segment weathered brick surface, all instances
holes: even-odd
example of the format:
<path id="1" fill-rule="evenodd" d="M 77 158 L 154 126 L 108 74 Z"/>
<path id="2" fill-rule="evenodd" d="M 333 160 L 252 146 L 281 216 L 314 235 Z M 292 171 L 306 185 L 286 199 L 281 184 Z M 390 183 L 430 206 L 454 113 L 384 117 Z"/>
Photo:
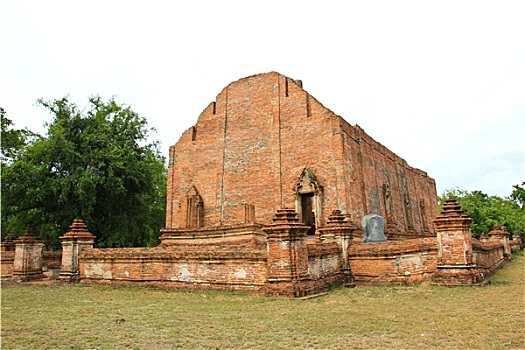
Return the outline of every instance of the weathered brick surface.
<path id="1" fill-rule="evenodd" d="M 470 226 L 472 219 L 462 213 L 461 208 L 454 199 L 448 199 L 443 207 L 443 212 L 434 221 L 436 225 L 439 250 L 439 265 L 469 265 L 473 264 L 473 258 L 472 251 Z"/>
<path id="2" fill-rule="evenodd" d="M 302 89 L 302 83 L 273 72 L 244 78 L 228 85 L 200 115 L 196 125 L 187 130 L 170 150 L 166 228 L 183 228 L 187 219 L 186 201 L 189 192 L 194 185 L 203 201 L 204 226 L 216 226 L 239 223 L 243 216 L 237 215 L 249 204 L 253 209 L 254 221 L 269 225 L 275 211 L 284 207 L 300 209 L 297 184 L 304 169 L 308 168 L 318 181 L 319 199 L 315 207 L 317 228 L 323 226 L 332 210 L 339 209 L 357 226 L 364 215 L 372 212 L 385 216 L 391 228 L 402 234 L 430 235 L 434 232 L 432 220 L 437 214 L 437 198 L 434 180 L 422 171 L 409 167 L 405 161 L 368 136 L 359 126 L 353 126 L 329 110 Z"/>
<path id="3" fill-rule="evenodd" d="M 147 282 L 159 283 L 166 287 L 183 288 L 205 288 L 247 290 L 258 290 L 264 286 L 267 276 L 267 252 L 263 249 L 249 249 L 245 247 L 225 246 L 204 246 L 188 246 L 183 249 L 161 248 L 162 247 L 148 248 L 100 249 L 92 248 L 84 249 L 80 254 L 80 277 L 84 282 L 123 281 L 140 283 Z"/>
<path id="4" fill-rule="evenodd" d="M 455 199 L 447 199 L 443 207 L 441 214 L 434 220 L 436 226 L 438 246 L 438 263 L 437 270 L 433 277 L 435 283 L 447 285 L 455 285 L 476 284 L 482 282 L 483 278 L 483 273 L 476 266 L 474 258 L 470 228 L 472 219 L 463 214 L 460 206 Z"/>
<path id="5" fill-rule="evenodd" d="M 6 251 L 1 253 L 0 257 L 1 267 L 1 277 L 4 278 L 12 277 L 13 276 L 13 272 L 14 260 L 15 252 L 13 251 Z"/>
<path id="6" fill-rule="evenodd" d="M 167 193 L 166 226 L 162 231 L 161 244 L 152 248 L 96 249 L 91 247 L 94 237 L 77 221 L 62 239 L 61 276 L 78 276 L 83 283 L 145 284 L 171 288 L 243 290 L 288 297 L 299 297 L 315 293 L 352 280 L 357 283 L 418 283 L 426 280 L 449 285 L 476 284 L 501 265 L 515 246 L 522 247 L 520 240 L 510 241 L 504 227 L 498 226 L 481 240 L 471 240 L 470 221 L 452 199 L 448 201 L 438 217 L 435 181 L 424 172 L 411 167 L 402 159 L 372 138 L 357 125 L 353 126 L 326 108 L 302 88 L 302 83 L 273 72 L 244 78 L 228 85 L 200 115 L 196 124 L 183 133 L 176 145 L 170 147 Z M 361 218 L 370 213 L 382 215 L 386 220 L 386 243 L 362 243 Z M 39 245 L 26 239 L 17 242 L 15 257 L 25 246 L 25 274 L 42 271 L 42 253 L 37 260 Z M 2 244 L 2 276 L 17 273 L 17 262 L 10 257 L 11 243 Z M 43 265 L 56 266 L 59 255 L 55 254 Z"/>
<path id="7" fill-rule="evenodd" d="M 79 272 L 78 268 L 79 262 L 78 264 L 79 253 L 84 249 L 93 247 L 95 237 L 88 230 L 82 219 L 75 219 L 70 227 L 70 230 L 64 235 L 59 238 L 62 240 L 62 249 L 60 278 L 64 280 L 75 280 L 78 276 Z"/>
<path id="8" fill-rule="evenodd" d="M 47 277 L 53 278 L 59 270 L 61 266 L 61 261 L 62 251 L 44 251 L 42 255 L 42 273 Z M 7 251 L 1 253 L 0 257 L 1 265 L 1 278 L 9 278 L 13 277 L 14 262 L 15 256 L 15 251 Z M 44 276 L 39 275 L 39 278 Z"/>
<path id="9" fill-rule="evenodd" d="M 505 252 L 505 247 L 503 243 L 498 241 L 489 241 L 483 242 L 476 239 L 472 237 L 473 256 L 473 260 L 475 264 L 477 269 L 479 270 L 486 276 L 492 273 L 504 263 L 506 255 Z"/>
<path id="10" fill-rule="evenodd" d="M 518 234 L 514 239 L 509 241 L 510 246 L 511 248 L 511 252 L 520 251 L 518 250 L 523 250 L 523 241 L 522 241 L 520 236 Z"/>
<path id="11" fill-rule="evenodd" d="M 62 255 L 62 251 L 43 251 L 43 273 L 46 279 L 53 279 L 58 278 L 61 269 Z"/>
<path id="12" fill-rule="evenodd" d="M 43 266 L 47 269 L 60 269 L 61 265 L 62 251 L 44 251 L 43 254 Z"/>
<path id="13" fill-rule="evenodd" d="M 492 273 L 503 264 L 505 260 L 512 260 L 512 248 L 513 242 L 509 238 L 509 234 L 503 225 L 495 225 L 493 229 L 488 233 L 481 236 L 479 240 L 472 238 L 473 255 L 473 259 L 478 269 L 486 276 Z M 515 243 L 519 247 L 521 246 L 518 238 Z"/>
<path id="14" fill-rule="evenodd" d="M 307 244 L 308 254 L 308 271 L 311 278 L 316 279 L 326 278 L 328 276 L 333 276 L 340 275 L 342 271 L 342 267 L 344 263 L 341 246 L 335 242 L 323 242 L 325 243 L 311 244 Z"/>
<path id="15" fill-rule="evenodd" d="M 256 224 L 240 224 L 238 225 L 228 225 L 217 227 L 208 227 L 196 229 L 165 229 L 161 230 L 162 234 L 160 238 L 161 240 L 161 246 L 201 245 L 229 245 L 251 247 L 266 245 L 266 235 L 262 229 L 262 225 Z"/>
<path id="16" fill-rule="evenodd" d="M 430 279 L 436 271 L 437 263 L 437 243 L 435 237 L 408 239 L 404 241 L 400 241 L 368 244 L 364 243 L 355 243 L 349 249 L 349 258 L 351 269 L 355 282 L 362 283 L 396 284 L 407 283 L 416 283 Z"/>
<path id="17" fill-rule="evenodd" d="M 16 245 L 13 266 L 13 277 L 18 280 L 23 281 L 42 279 L 44 277 L 43 272 L 43 251 L 44 241 L 38 237 L 33 226 L 28 226 L 22 235 L 15 240 Z"/>
<path id="18" fill-rule="evenodd" d="M 16 245 L 14 237 L 7 235 L 4 240 L 0 244 L 0 252 L 9 252 L 13 251 L 14 253 Z"/>
<path id="19" fill-rule="evenodd" d="M 458 266 L 446 265 L 444 266 L 440 266 L 432 278 L 432 281 L 437 284 L 451 286 L 471 285 L 480 284 L 483 280 L 484 275 L 476 266 L 472 265 Z"/>
<path id="20" fill-rule="evenodd" d="M 308 266 L 307 232 L 308 227 L 299 222 L 296 212 L 292 209 L 281 209 L 277 211 L 272 224 L 264 228 L 268 238 L 268 282 L 266 288 L 268 294 L 289 296 L 294 297 L 299 297 L 310 293 L 303 283 L 309 279 Z"/>
<path id="21" fill-rule="evenodd" d="M 492 230 L 486 234 L 484 234 L 480 237 L 480 241 L 494 241 L 499 242 L 503 245 L 504 249 L 504 255 L 510 259 L 512 255 L 510 242 L 509 237 L 509 233 L 506 229 L 504 225 L 496 224 Z"/>

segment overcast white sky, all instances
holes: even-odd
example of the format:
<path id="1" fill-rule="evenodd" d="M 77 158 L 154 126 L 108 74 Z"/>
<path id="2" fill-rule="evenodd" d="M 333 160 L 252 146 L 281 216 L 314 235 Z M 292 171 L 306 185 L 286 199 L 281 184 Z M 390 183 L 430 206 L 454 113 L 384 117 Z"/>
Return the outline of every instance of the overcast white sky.
<path id="1" fill-rule="evenodd" d="M 521 1 L 244 1 L 40 1 L 0 0 L 0 104 L 18 128 L 26 127 L 43 133 L 43 123 L 51 118 L 44 109 L 35 106 L 36 98 L 57 99 L 67 96 L 81 107 L 87 105 L 87 97 L 98 94 L 105 100 L 115 95 L 117 102 L 129 105 L 158 130 L 152 137 L 161 141 L 163 154 L 167 156 L 169 145 L 176 143 L 183 131 L 195 124 L 200 113 L 226 85 L 245 76 L 272 71 L 303 81 L 303 88 L 324 105 L 351 123 L 360 125 L 367 133 L 406 160 L 412 166 L 424 170 L 436 180 L 438 193 L 456 186 L 468 190 L 480 190 L 490 195 L 509 196 L 513 186 L 524 180 L 525 96 L 525 2 Z"/>

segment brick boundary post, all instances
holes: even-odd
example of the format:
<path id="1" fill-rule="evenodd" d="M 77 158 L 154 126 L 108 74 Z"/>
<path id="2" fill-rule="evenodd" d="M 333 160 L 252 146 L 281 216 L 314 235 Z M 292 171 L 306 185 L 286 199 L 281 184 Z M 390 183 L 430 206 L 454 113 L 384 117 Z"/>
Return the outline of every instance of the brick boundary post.
<path id="1" fill-rule="evenodd" d="M 483 277 L 480 271 L 476 267 L 473 261 L 473 251 L 472 247 L 470 227 L 472 219 L 463 213 L 460 206 L 455 199 L 447 199 L 440 215 L 434 220 L 437 232 L 438 250 L 438 261 L 437 270 L 433 277 L 433 281 L 439 284 L 452 285 L 476 284 L 482 282 Z"/>
<path id="2" fill-rule="evenodd" d="M 499 241 L 503 244 L 504 248 L 504 258 L 508 260 L 512 260 L 512 254 L 509 237 L 509 234 L 505 226 L 500 224 L 496 224 L 490 232 L 481 236 L 479 241 Z"/>
<path id="3" fill-rule="evenodd" d="M 0 252 L 4 252 L 15 251 L 16 247 L 15 238 L 13 237 L 9 234 L 8 233 L 5 237 L 4 242 L 3 240 L 0 244 Z"/>
<path id="4" fill-rule="evenodd" d="M 308 267 L 307 234 L 309 227 L 299 222 L 298 216 L 294 209 L 279 209 L 276 213 L 272 224 L 262 228 L 267 233 L 268 241 L 268 271 L 267 294 L 294 297 L 300 297 L 306 295 L 309 291 L 305 289 L 304 281 L 308 280 Z"/>
<path id="5" fill-rule="evenodd" d="M 347 221 L 346 216 L 342 214 L 340 210 L 333 210 L 330 216 L 328 217 L 328 221 L 326 226 L 319 229 L 321 242 L 328 241 L 336 241 L 341 247 L 341 251 L 343 262 L 341 271 L 345 276 L 346 282 L 350 282 L 352 279 L 351 269 L 348 260 L 348 248 L 352 242 L 354 233 L 357 228 L 353 223 Z"/>
<path id="6" fill-rule="evenodd" d="M 44 278 L 43 269 L 43 253 L 44 241 L 38 237 L 36 230 L 33 226 L 27 226 L 22 235 L 15 240 L 15 251 L 13 267 L 13 280 L 23 281 L 40 280 Z"/>
<path id="7" fill-rule="evenodd" d="M 67 281 L 77 281 L 79 274 L 79 255 L 82 250 L 86 248 L 92 248 L 96 237 L 88 231 L 87 227 L 81 219 L 75 219 L 70 227 L 70 231 L 58 238 L 62 239 L 62 256 L 61 269 L 59 279 Z"/>

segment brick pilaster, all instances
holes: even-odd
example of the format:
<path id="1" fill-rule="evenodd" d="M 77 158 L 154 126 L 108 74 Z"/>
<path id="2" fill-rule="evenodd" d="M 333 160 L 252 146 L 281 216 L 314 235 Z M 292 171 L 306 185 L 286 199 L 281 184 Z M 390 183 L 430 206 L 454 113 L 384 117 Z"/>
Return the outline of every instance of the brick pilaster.
<path id="1" fill-rule="evenodd" d="M 334 210 L 329 217 L 326 225 L 318 230 L 320 233 L 320 238 L 322 242 L 327 241 L 336 241 L 341 247 L 341 252 L 343 260 L 342 268 L 342 272 L 347 275 L 347 279 L 351 279 L 350 265 L 348 263 L 348 248 L 352 241 L 354 233 L 357 228 L 353 223 L 347 221 L 346 216 L 342 214 L 340 210 Z"/>
<path id="2" fill-rule="evenodd" d="M 0 244 L 0 252 L 4 252 L 15 251 L 16 246 L 15 241 L 15 240 L 12 236 L 8 234 L 5 238 Z"/>
<path id="3" fill-rule="evenodd" d="M 460 206 L 455 199 L 447 199 L 440 215 L 434 220 L 437 232 L 438 250 L 438 262 L 437 271 L 434 277 L 434 281 L 441 284 L 454 285 L 481 283 L 482 275 L 477 269 L 473 261 L 473 252 L 472 248 L 470 227 L 472 219 L 463 213 Z"/>
<path id="4" fill-rule="evenodd" d="M 19 238 L 15 240 L 15 253 L 13 271 L 13 279 L 21 281 L 25 281 L 42 279 L 44 278 L 43 271 L 43 254 L 44 240 L 39 238 L 35 229 L 33 226 L 27 226 L 23 234 Z"/>
<path id="5" fill-rule="evenodd" d="M 509 260 L 512 259 L 512 255 L 510 243 L 509 238 L 509 234 L 505 226 L 500 224 L 496 224 L 491 231 L 487 234 L 482 235 L 480 238 L 481 241 L 499 241 L 503 244 L 504 248 L 504 257 Z"/>
<path id="6" fill-rule="evenodd" d="M 86 248 L 92 248 L 94 243 L 95 236 L 90 233 L 84 223 L 81 219 L 75 219 L 70 227 L 70 231 L 63 236 L 59 237 L 62 241 L 62 257 L 61 270 L 59 279 L 72 281 L 77 279 L 79 272 L 79 263 L 78 259 L 81 251 Z"/>
<path id="7" fill-rule="evenodd" d="M 308 278 L 308 269 L 307 232 L 309 227 L 300 223 L 296 212 L 292 209 L 278 209 L 273 220 L 273 224 L 267 226 L 263 228 L 268 237 L 268 277 L 267 294 L 282 295 L 294 297 L 301 297 L 309 292 L 304 290 L 302 282 Z"/>

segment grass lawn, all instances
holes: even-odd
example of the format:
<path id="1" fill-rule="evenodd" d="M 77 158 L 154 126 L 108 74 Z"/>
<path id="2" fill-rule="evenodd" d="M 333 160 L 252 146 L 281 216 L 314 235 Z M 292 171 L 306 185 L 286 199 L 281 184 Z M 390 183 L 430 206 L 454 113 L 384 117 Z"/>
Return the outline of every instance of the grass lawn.
<path id="1" fill-rule="evenodd" d="M 305 300 L 286 300 L 240 293 L 164 290 L 145 288 L 73 285 L 61 283 L 43 284 L 24 284 L 2 283 L 2 290 L 1 349 L 281 349 L 525 349 L 525 256 L 521 253 L 490 278 L 491 284 L 485 287 L 442 287 L 425 284 L 414 286 L 338 288 L 321 297 Z"/>

